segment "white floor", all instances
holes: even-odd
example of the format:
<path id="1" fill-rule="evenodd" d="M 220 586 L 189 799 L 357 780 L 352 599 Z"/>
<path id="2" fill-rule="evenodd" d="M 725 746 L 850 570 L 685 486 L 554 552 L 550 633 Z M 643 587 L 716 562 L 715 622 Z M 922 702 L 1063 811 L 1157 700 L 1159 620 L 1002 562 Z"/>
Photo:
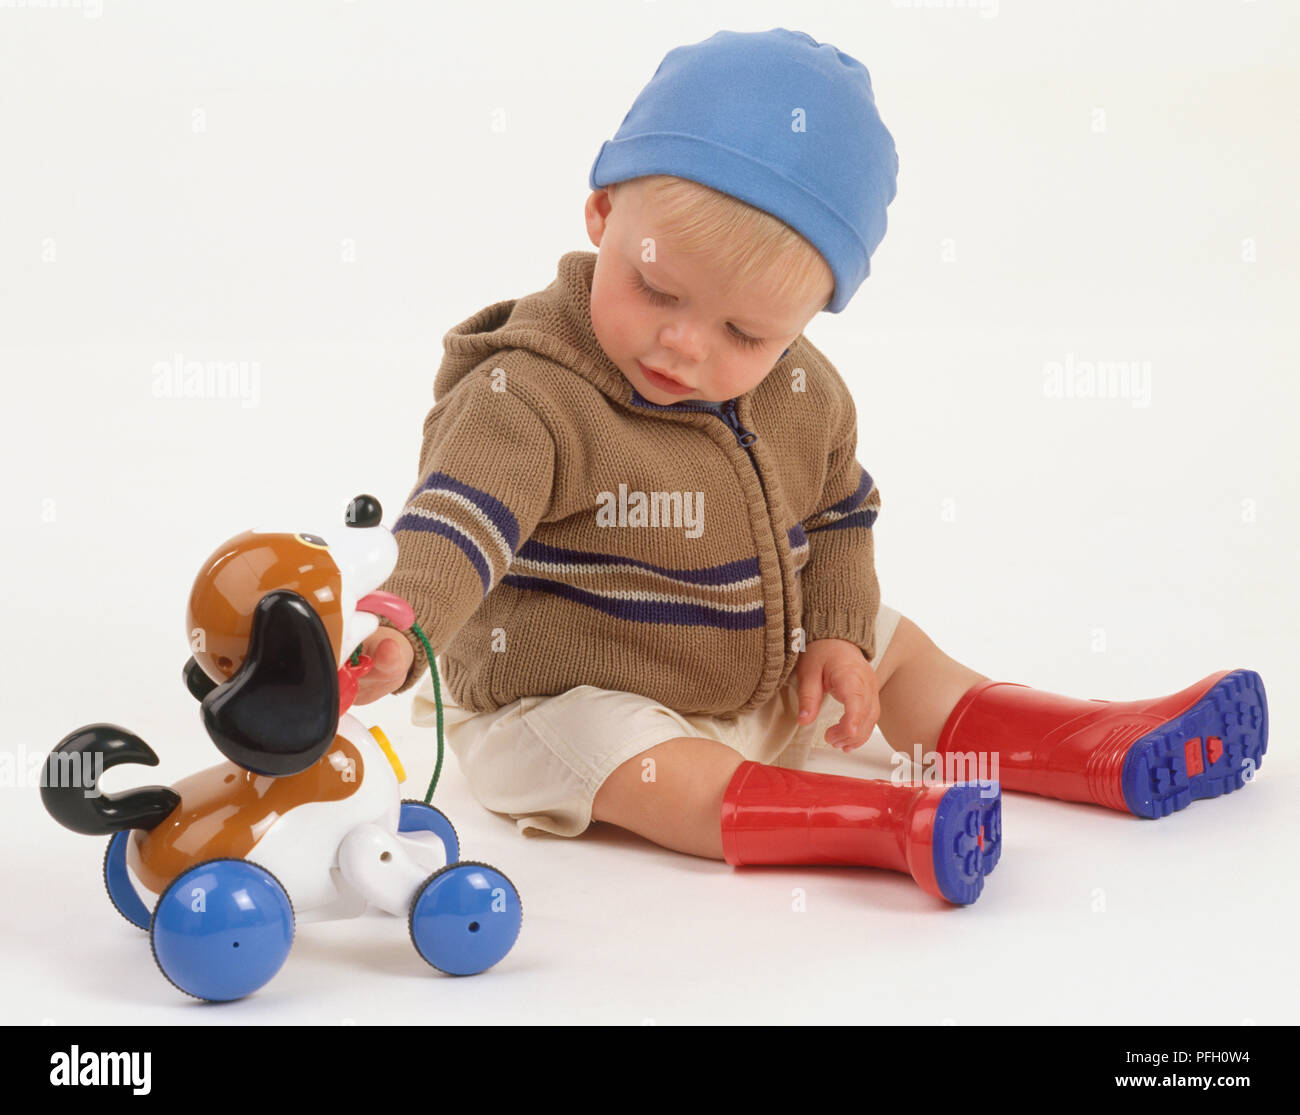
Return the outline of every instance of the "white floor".
<path id="1" fill-rule="evenodd" d="M 521 892 L 525 919 L 517 946 L 497 967 L 475 978 L 449 979 L 428 968 L 412 949 L 403 920 L 374 912 L 349 922 L 302 925 L 286 965 L 272 982 L 245 1001 L 208 1008 L 179 993 L 157 972 L 146 938 L 111 909 L 99 877 L 103 841 L 63 832 L 42 815 L 36 793 L 14 795 L 0 825 L 6 847 L 40 852 L 8 859 L 3 926 L 4 1023 L 495 1023 L 827 1023 L 954 1024 L 1099 1022 L 1240 1024 L 1294 1022 L 1297 963 L 1294 945 L 1294 757 L 1277 737 L 1254 784 L 1154 823 L 1098 808 L 1013 795 L 1004 804 L 1004 856 L 975 906 L 957 909 L 932 900 L 902 874 L 847 868 L 734 868 L 662 850 L 618 829 L 597 825 L 580 839 L 526 836 L 473 801 L 450 755 L 436 797 L 461 832 L 463 857 L 486 860 L 506 872 Z M 408 764 L 410 796 L 421 796 L 433 763 L 413 758 L 427 741 L 399 720 L 401 697 L 373 706 Z M 879 734 L 856 756 L 817 749 L 817 768 L 886 777 L 886 746 Z M 1290 722 L 1289 693 L 1271 694 L 1273 724 Z"/>

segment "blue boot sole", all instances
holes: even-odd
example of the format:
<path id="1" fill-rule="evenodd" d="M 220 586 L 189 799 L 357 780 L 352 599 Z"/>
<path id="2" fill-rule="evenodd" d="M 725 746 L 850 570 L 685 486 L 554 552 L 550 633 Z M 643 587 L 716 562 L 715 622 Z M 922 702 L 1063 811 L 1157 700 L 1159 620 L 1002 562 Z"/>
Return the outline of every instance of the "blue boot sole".
<path id="1" fill-rule="evenodd" d="M 968 905 L 976 901 L 982 891 L 985 876 L 991 873 L 1001 856 L 1001 792 L 999 783 L 961 783 L 947 790 L 936 809 L 932 839 L 936 883 L 946 900 L 955 904 Z"/>
<path id="2" fill-rule="evenodd" d="M 1122 790 L 1125 802 L 1135 815 L 1156 820 L 1188 806 L 1194 801 L 1227 794 L 1245 785 L 1260 767 L 1267 747 L 1268 715 L 1264 685 L 1259 674 L 1251 670 L 1235 670 L 1216 683 L 1190 709 L 1134 742 L 1125 758 L 1122 773 Z"/>

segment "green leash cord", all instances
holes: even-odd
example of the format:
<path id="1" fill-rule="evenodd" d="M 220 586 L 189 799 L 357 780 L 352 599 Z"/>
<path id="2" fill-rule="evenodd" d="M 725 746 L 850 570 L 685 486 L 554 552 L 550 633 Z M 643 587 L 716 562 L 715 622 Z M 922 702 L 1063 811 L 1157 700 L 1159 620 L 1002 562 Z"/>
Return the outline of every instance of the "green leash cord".
<path id="1" fill-rule="evenodd" d="M 441 772 L 444 754 L 443 711 L 437 667 L 430 643 L 418 624 L 413 622 L 412 629 L 424 647 L 433 685 L 436 709 L 437 739 L 437 756 L 435 768 L 427 791 L 424 798 L 424 803 L 429 805 Z M 360 651 L 359 645 L 354 651 L 349 661 L 354 666 L 359 663 Z"/>

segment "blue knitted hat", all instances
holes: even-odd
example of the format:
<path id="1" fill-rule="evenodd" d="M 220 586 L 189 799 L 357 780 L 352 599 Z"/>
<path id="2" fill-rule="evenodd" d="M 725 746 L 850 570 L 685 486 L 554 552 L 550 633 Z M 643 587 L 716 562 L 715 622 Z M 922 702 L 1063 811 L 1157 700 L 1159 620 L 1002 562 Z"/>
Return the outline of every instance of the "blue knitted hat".
<path id="1" fill-rule="evenodd" d="M 696 181 L 759 208 L 793 227 L 821 253 L 834 276 L 835 288 L 826 311 L 840 313 L 870 271 L 870 257 L 886 233 L 886 207 L 895 197 L 898 162 L 894 141 L 877 113 L 868 70 L 854 58 L 801 32 L 778 28 L 763 32 L 719 31 L 706 40 L 670 50 L 627 114 L 613 139 L 603 143 L 589 173 L 591 189 L 642 176 L 661 173 Z"/>

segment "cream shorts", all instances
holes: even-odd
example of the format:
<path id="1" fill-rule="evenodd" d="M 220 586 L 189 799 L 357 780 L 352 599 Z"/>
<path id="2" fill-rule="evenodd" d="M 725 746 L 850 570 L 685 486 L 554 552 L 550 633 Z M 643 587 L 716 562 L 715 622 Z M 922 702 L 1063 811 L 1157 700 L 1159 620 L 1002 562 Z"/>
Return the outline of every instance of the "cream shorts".
<path id="1" fill-rule="evenodd" d="M 578 836 L 590 826 L 593 799 L 605 779 L 621 764 L 658 743 L 680 736 L 699 736 L 727 744 L 748 760 L 784 767 L 802 768 L 813 746 L 825 746 L 824 733 L 843 716 L 843 705 L 827 693 L 818 716 L 808 725 L 799 725 L 796 674 L 766 702 L 727 721 L 707 715 L 685 715 L 641 695 L 582 685 L 556 695 L 524 697 L 487 713 L 474 713 L 444 702 L 444 738 L 481 805 L 512 818 L 523 835 L 538 830 L 562 836 Z M 431 678 L 427 674 L 414 695 L 412 723 L 436 729 L 436 709 Z M 900 613 L 882 603 L 875 623 L 875 663 L 880 661 L 900 619 Z"/>

